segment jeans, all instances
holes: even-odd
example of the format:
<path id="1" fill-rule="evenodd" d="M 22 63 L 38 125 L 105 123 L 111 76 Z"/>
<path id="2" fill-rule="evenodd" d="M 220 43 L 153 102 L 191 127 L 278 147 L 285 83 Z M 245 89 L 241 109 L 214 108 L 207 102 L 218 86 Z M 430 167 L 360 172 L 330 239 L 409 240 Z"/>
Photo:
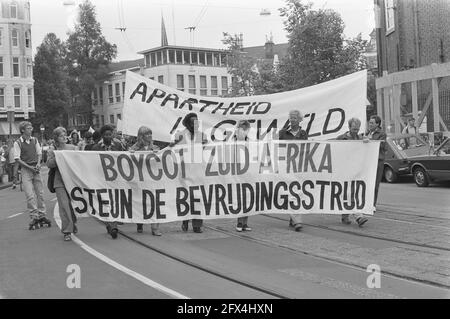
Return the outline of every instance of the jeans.
<path id="1" fill-rule="evenodd" d="M 74 232 L 74 226 L 77 220 L 72 207 L 71 206 L 69 197 L 64 187 L 56 187 L 55 190 L 57 198 L 59 208 L 59 212 L 61 220 L 61 232 L 64 234 L 69 234 Z"/>
<path id="2" fill-rule="evenodd" d="M 45 216 L 46 209 L 44 201 L 43 192 L 43 184 L 41 176 L 39 172 L 37 173 L 34 171 L 27 168 L 22 167 L 21 171 L 22 173 L 22 181 L 27 203 L 27 207 L 29 211 L 31 219 L 36 219 Z"/>

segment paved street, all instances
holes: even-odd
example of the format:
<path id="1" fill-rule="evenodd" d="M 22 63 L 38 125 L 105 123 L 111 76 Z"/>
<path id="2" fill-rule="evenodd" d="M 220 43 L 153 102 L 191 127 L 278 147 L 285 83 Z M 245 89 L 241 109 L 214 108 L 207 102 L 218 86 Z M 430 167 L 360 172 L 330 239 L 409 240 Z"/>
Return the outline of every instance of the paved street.
<path id="1" fill-rule="evenodd" d="M 222 219 L 205 222 L 205 232 L 201 234 L 185 233 L 181 231 L 179 222 L 161 225 L 162 237 L 151 236 L 148 225 L 143 234 L 137 234 L 135 225 L 123 225 L 118 239 L 114 241 L 106 234 L 105 227 L 93 218 L 79 218 L 79 233 L 73 242 L 65 243 L 53 215 L 56 202 L 54 194 L 45 193 L 49 215 L 54 222 L 53 227 L 31 231 L 27 229 L 28 217 L 24 212 L 24 193 L 18 190 L 0 189 L 0 297 L 8 298 L 224 298 L 450 298 L 450 205 L 448 197 L 449 184 L 441 184 L 421 189 L 406 179 L 397 184 L 382 184 L 378 213 L 361 229 L 354 224 L 349 226 L 341 225 L 339 216 L 305 216 L 303 232 L 297 233 L 288 227 L 288 217 L 284 215 L 261 215 L 249 218 L 253 232 L 238 233 L 234 231 L 235 220 Z M 381 288 L 368 288 L 366 267 L 371 264 L 380 265 L 381 273 Z M 69 265 L 79 265 L 81 273 L 80 288 L 68 289 Z"/>

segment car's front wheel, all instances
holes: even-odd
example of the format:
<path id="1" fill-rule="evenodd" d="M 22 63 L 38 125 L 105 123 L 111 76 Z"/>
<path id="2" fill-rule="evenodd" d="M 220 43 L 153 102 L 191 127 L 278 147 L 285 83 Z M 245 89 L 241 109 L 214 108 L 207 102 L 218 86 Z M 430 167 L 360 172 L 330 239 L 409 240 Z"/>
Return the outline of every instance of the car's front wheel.
<path id="1" fill-rule="evenodd" d="M 414 176 L 414 180 L 417 186 L 421 187 L 425 187 L 429 185 L 429 180 L 428 176 L 426 172 L 423 168 L 419 167 L 415 169 L 413 174 Z"/>
<path id="2" fill-rule="evenodd" d="M 397 179 L 397 175 L 393 170 L 391 167 L 387 166 L 384 169 L 384 177 L 386 181 L 386 182 L 390 183 L 394 183 Z"/>

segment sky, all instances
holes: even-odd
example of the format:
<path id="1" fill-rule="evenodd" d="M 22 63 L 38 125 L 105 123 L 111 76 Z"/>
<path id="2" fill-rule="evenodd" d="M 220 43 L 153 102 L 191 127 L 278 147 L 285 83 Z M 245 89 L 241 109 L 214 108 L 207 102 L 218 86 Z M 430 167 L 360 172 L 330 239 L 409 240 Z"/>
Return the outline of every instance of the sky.
<path id="1" fill-rule="evenodd" d="M 115 61 L 121 61 L 142 58 L 137 52 L 161 46 L 161 15 L 164 19 L 169 45 L 190 46 L 221 49 L 225 48 L 222 42 L 224 31 L 233 34 L 243 33 L 243 43 L 245 47 L 264 45 L 267 36 L 272 35 L 274 43 L 287 43 L 288 39 L 278 9 L 285 6 L 285 0 L 97 0 L 90 0 L 96 6 L 97 18 L 102 28 L 102 33 L 109 42 L 117 45 L 118 53 Z M 77 15 L 77 6 L 69 3 L 78 4 L 83 0 L 30 0 L 31 14 L 32 45 L 34 53 L 47 33 L 53 32 L 62 40 L 67 40 L 67 32 L 72 29 Z M 362 33 L 363 38 L 367 39 L 374 26 L 373 0 L 311 0 L 314 9 L 333 9 L 340 14 L 345 24 L 344 35 L 349 38 L 356 37 L 357 33 Z M 260 15 L 264 8 L 271 15 Z M 195 31 L 190 31 L 187 27 L 195 27 Z M 117 28 L 127 28 L 122 32 Z"/>

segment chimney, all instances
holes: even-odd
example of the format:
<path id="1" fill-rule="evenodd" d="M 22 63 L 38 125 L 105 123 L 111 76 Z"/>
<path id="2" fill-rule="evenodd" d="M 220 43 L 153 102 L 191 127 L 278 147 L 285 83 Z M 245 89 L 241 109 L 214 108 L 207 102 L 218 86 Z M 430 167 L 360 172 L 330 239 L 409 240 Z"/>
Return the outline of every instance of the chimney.
<path id="1" fill-rule="evenodd" d="M 266 42 L 264 47 L 265 49 L 265 58 L 268 59 L 273 59 L 274 57 L 274 45 L 273 38 L 272 33 L 269 40 L 266 35 Z"/>

